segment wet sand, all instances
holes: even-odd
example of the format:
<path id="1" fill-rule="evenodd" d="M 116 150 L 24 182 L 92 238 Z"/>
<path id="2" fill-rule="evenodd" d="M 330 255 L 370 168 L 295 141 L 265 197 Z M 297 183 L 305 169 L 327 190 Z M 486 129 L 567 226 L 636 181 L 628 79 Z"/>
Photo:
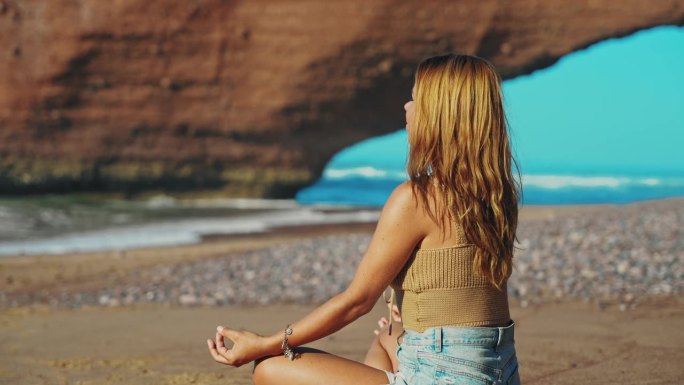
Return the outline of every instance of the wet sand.
<path id="1" fill-rule="evenodd" d="M 207 351 L 205 342 L 218 324 L 272 334 L 283 325 L 306 314 L 313 306 L 270 305 L 259 307 L 172 308 L 160 306 L 145 306 L 49 311 L 17 309 L 0 314 L 0 379 L 6 384 L 249 384 L 252 364 L 234 369 L 214 363 Z M 628 312 L 619 311 L 615 306 L 600 310 L 593 306 L 576 302 L 568 302 L 523 308 L 513 305 L 511 314 L 517 322 L 516 340 L 523 384 L 670 384 L 679 382 L 682 374 L 681 362 L 684 358 L 684 333 L 680 332 L 684 319 L 684 307 L 681 302 L 671 299 L 650 302 Z M 373 336 L 372 331 L 378 318 L 386 314 L 384 304 L 379 302 L 372 312 L 333 335 L 309 345 L 355 360 L 362 360 Z"/>
<path id="2" fill-rule="evenodd" d="M 251 364 L 235 369 L 216 364 L 209 356 L 204 340 L 210 337 L 218 324 L 270 334 L 313 310 L 313 305 L 288 305 L 189 307 L 138 304 L 118 307 L 84 307 L 72 310 L 43 306 L 28 306 L 0 309 L 0 384 L 250 384 Z M 513 300 L 511 311 L 517 323 L 517 344 L 523 384 L 653 384 L 678 383 L 683 373 L 680 362 L 684 357 L 684 334 L 680 330 L 684 320 L 684 299 L 678 296 L 654 296 L 640 301 L 636 307 L 622 312 L 617 304 L 600 306 L 574 299 L 522 306 Z M 283 229 L 267 235 L 230 237 L 211 237 L 199 245 L 111 252 L 7 258 L 0 259 L 0 292 L 48 290 L 57 286 L 78 289 L 104 286 L 125 279 L 127 272 L 184 261 L 221 258 L 257 248 L 325 234 L 369 233 L 372 225 L 353 225 L 292 229 Z M 335 334 L 309 345 L 352 359 L 362 360 L 372 338 L 377 319 L 387 313 L 380 301 L 372 312 Z M 531 221 L 585 211 L 601 210 L 603 206 L 565 207 L 525 207 L 521 213 L 521 221 Z"/>

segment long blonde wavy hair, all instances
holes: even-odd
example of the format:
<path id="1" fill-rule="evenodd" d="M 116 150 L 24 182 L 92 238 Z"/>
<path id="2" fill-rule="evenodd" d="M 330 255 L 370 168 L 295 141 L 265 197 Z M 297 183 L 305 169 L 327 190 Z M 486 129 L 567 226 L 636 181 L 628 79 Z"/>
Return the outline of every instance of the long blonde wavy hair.
<path id="1" fill-rule="evenodd" d="M 414 112 L 409 131 L 409 154 L 407 169 L 416 193 L 422 196 L 425 210 L 444 228 L 451 228 L 445 225 L 455 220 L 462 226 L 468 241 L 476 246 L 474 267 L 500 290 L 512 271 L 512 261 L 517 224 L 520 171 L 511 151 L 507 130 L 507 121 L 504 113 L 501 80 L 493 65 L 484 59 L 469 55 L 447 54 L 426 59 L 419 64 L 415 78 Z M 438 212 L 436 204 L 431 210 L 428 197 L 441 194 L 444 203 L 442 212 Z M 514 164 L 519 179 L 514 179 L 512 169 Z"/>

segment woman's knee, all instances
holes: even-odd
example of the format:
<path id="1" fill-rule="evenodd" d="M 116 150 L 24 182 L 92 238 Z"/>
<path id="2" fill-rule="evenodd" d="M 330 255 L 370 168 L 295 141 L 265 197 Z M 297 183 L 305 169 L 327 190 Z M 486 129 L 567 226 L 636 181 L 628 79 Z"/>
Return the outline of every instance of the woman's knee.
<path id="1" fill-rule="evenodd" d="M 294 378 L 297 374 L 296 372 L 298 365 L 294 365 L 288 358 L 283 355 L 277 355 L 275 356 L 268 356 L 255 360 L 252 376 L 253 383 L 256 385 L 280 385 L 284 383 L 284 379 L 289 379 Z M 295 347 L 296 356 L 296 360 L 301 360 L 308 361 L 312 358 L 319 355 L 328 355 L 329 353 L 313 348 L 303 346 Z"/>
<path id="2" fill-rule="evenodd" d="M 277 381 L 277 372 L 278 374 L 277 366 L 279 365 L 279 361 L 278 356 L 267 356 L 257 359 L 254 363 L 254 367 L 252 373 L 252 380 L 255 385 L 264 385 L 275 384 Z"/>

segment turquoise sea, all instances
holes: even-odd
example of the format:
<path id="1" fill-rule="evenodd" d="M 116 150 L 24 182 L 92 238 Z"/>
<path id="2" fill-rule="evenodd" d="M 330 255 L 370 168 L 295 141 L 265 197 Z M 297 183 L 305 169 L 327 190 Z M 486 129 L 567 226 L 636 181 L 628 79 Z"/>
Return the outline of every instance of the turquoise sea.
<path id="1" fill-rule="evenodd" d="M 605 40 L 562 58 L 551 67 L 503 82 L 504 97 L 512 145 L 521 167 L 524 204 L 558 204 L 623 203 L 684 195 L 684 59 L 684 27 L 666 26 L 637 32 L 627 37 Z M 328 164 L 321 179 L 297 195 L 297 201 L 303 204 L 322 203 L 362 205 L 382 205 L 394 187 L 408 178 L 404 170 L 408 148 L 405 129 L 400 128 L 395 133 L 367 140 L 338 153 Z"/>

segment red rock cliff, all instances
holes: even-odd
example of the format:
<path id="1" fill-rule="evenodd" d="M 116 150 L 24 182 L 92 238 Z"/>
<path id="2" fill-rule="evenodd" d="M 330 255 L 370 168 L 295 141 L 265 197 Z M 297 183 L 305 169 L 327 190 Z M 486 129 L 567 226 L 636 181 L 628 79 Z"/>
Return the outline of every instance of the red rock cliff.
<path id="1" fill-rule="evenodd" d="M 480 55 L 493 61 L 506 79 L 551 65 L 561 56 L 597 41 L 659 24 L 684 24 L 684 6 L 681 1 L 601 0 L 572 1 L 556 0 L 373 1 L 361 0 L 309 1 L 305 0 L 193 1 L 127 0 L 114 1 L 32 0 L 0 0 L 0 192 L 7 193 L 89 190 L 116 190 L 131 193 L 152 189 L 176 190 L 221 189 L 223 194 L 237 196 L 287 197 L 316 179 L 333 153 L 362 139 L 394 130 L 404 125 L 403 104 L 408 96 L 416 63 L 424 56 L 451 51 Z"/>

